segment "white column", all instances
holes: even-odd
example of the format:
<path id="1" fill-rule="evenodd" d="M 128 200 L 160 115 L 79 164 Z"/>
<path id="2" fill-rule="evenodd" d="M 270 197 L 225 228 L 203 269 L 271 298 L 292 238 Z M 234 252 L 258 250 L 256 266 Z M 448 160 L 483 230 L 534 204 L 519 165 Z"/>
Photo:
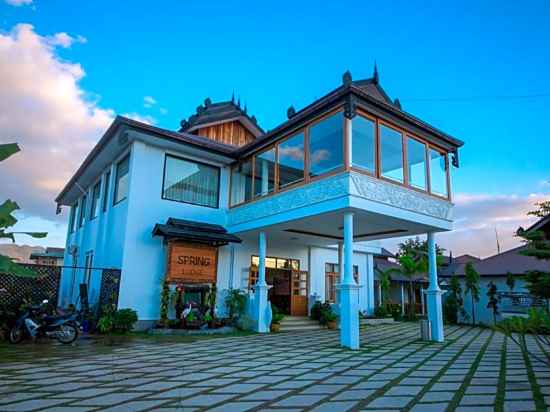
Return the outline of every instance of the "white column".
<path id="1" fill-rule="evenodd" d="M 424 299 L 425 290 L 422 286 L 422 283 L 420 286 L 421 308 L 421 314 L 424 315 L 425 315 L 425 297 Z"/>
<path id="2" fill-rule="evenodd" d="M 382 293 L 381 282 L 379 281 L 377 285 L 378 299 L 379 306 L 381 306 L 386 302 L 382 302 Z"/>
<path id="3" fill-rule="evenodd" d="M 438 285 L 438 280 L 436 258 L 435 236 L 433 232 L 429 232 L 427 240 L 428 246 L 428 252 L 429 266 L 428 270 L 429 274 L 429 289 L 426 291 L 428 307 L 428 318 L 431 324 L 431 335 L 432 341 L 443 342 L 444 340 L 443 318 L 442 311 L 442 297 L 443 291 L 441 291 Z"/>
<path id="4" fill-rule="evenodd" d="M 359 287 L 355 282 L 353 276 L 353 212 L 346 212 L 344 215 L 344 266 L 343 277 L 339 286 L 340 294 L 340 341 L 342 346 L 352 349 L 359 349 L 359 327 L 358 304 L 358 297 Z"/>
<path id="5" fill-rule="evenodd" d="M 338 258 L 337 262 L 338 266 L 338 283 L 342 283 L 341 282 L 343 278 L 343 268 L 344 264 L 343 259 L 343 244 L 342 242 L 338 242 Z M 335 303 L 339 304 L 340 300 L 340 289 L 336 289 Z"/>
<path id="6" fill-rule="evenodd" d="M 401 307 L 401 314 L 404 315 L 405 313 L 405 296 L 404 289 L 404 285 L 401 281 L 400 285 L 400 289 Z"/>
<path id="7" fill-rule="evenodd" d="M 373 315 L 374 313 L 375 302 L 374 295 L 374 262 L 373 255 L 369 253 L 366 257 L 367 261 L 366 270 L 366 281 L 364 287 L 365 289 L 360 291 L 366 296 L 366 305 L 365 309 L 368 315 Z"/>
<path id="8" fill-rule="evenodd" d="M 346 135 L 348 143 L 347 148 L 347 156 L 349 160 L 349 164 L 350 166 L 353 164 L 352 159 L 352 154 L 353 152 L 352 147 L 353 143 L 352 134 L 352 119 L 349 119 L 345 117 Z"/>
<path id="9" fill-rule="evenodd" d="M 261 231 L 259 234 L 259 256 L 258 279 L 255 288 L 254 310 L 256 317 L 256 331 L 262 333 L 269 332 L 271 320 L 271 310 L 268 299 L 268 286 L 266 282 L 266 268 L 265 264 L 266 256 L 266 237 L 265 232 Z"/>

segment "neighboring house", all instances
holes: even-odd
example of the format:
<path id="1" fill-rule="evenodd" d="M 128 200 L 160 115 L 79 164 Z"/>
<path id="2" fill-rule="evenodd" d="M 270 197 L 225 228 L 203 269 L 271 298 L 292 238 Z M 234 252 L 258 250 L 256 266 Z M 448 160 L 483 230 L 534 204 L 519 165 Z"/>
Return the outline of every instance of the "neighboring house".
<path id="1" fill-rule="evenodd" d="M 489 325 L 493 323 L 493 315 L 491 310 L 487 308 L 488 299 L 487 294 L 489 282 L 493 282 L 496 286 L 500 296 L 499 309 L 500 315 L 496 318 L 499 320 L 506 316 L 526 312 L 529 307 L 534 304 L 540 304 L 529 295 L 525 285 L 524 276 L 526 272 L 536 270 L 550 272 L 550 261 L 539 260 L 533 257 L 525 256 L 520 253 L 525 247 L 520 246 L 484 259 L 479 259 L 466 255 L 460 260 L 464 261 L 457 265 L 452 265 L 440 274 L 441 284 L 447 285 L 452 276 L 458 276 L 461 281 L 463 292 L 465 288 L 464 281 L 466 263 L 470 261 L 480 276 L 480 301 L 475 305 L 476 311 L 476 321 Z M 548 237 L 550 233 L 550 216 L 543 218 L 530 227 L 526 231 L 540 230 L 545 232 Z M 471 294 L 464 294 L 464 308 L 471 320 L 472 312 Z M 508 272 L 514 277 L 514 289 L 510 290 L 506 283 Z"/>
<path id="2" fill-rule="evenodd" d="M 65 248 L 47 247 L 44 252 L 34 252 L 30 254 L 30 260 L 35 264 L 51 266 L 62 266 L 63 264 Z"/>
<path id="3" fill-rule="evenodd" d="M 158 321 L 161 289 L 164 281 L 197 287 L 218 286 L 218 313 L 224 313 L 223 297 L 228 289 L 254 290 L 254 320 L 263 326 L 268 297 L 286 313 L 305 316 L 315 300 L 336 300 L 336 285 L 344 284 L 338 295 L 343 301 L 339 305 L 343 324 L 357 316 L 358 310 L 373 313 L 375 297 L 373 253 L 379 253 L 378 239 L 428 233 L 433 245 L 435 233 L 453 229 L 449 165 L 458 165 L 458 149 L 463 143 L 402 110 L 398 101 L 391 101 L 382 88 L 376 71 L 372 78 L 354 82 L 346 72 L 341 85 L 298 112 L 289 107 L 286 121 L 267 132 L 234 100 L 214 104 L 208 98 L 189 119 L 182 121 L 180 131 L 171 131 L 118 116 L 55 200 L 61 206 L 71 206 L 64 265 L 81 266 L 93 261 L 94 268 L 116 268 L 122 271 L 118 306 L 136 309 L 142 326 Z M 100 275 L 84 279 L 69 269 L 63 271 L 60 304 L 76 301 L 74 285 L 85 281 L 98 297 Z M 433 288 L 433 315 L 437 316 L 440 292 Z M 264 279 L 273 287 L 267 292 Z"/>

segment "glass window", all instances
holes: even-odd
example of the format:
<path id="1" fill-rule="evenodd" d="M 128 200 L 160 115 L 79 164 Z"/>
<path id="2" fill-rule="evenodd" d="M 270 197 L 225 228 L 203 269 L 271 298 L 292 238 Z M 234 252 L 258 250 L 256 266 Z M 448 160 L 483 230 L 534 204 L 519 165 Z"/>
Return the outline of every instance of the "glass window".
<path id="1" fill-rule="evenodd" d="M 279 184 L 279 189 L 300 181 L 304 179 L 304 136 L 303 132 L 290 138 L 279 144 L 278 149 Z"/>
<path id="2" fill-rule="evenodd" d="M 248 201 L 252 199 L 252 185 L 253 181 L 252 176 L 252 160 L 248 160 L 241 163 L 232 169 L 231 178 L 231 205 L 236 205 Z"/>
<path id="3" fill-rule="evenodd" d="M 255 158 L 255 182 L 254 186 L 255 196 L 262 196 L 274 192 L 275 172 L 275 147 L 258 154 Z"/>
<path id="4" fill-rule="evenodd" d="M 317 176 L 335 169 L 343 165 L 343 114 L 340 112 L 321 121 L 313 126 L 309 130 L 309 172 L 310 176 Z"/>
<path id="5" fill-rule="evenodd" d="M 382 176 L 399 182 L 403 182 L 403 151 L 402 136 L 400 132 L 384 125 L 380 125 L 380 144 L 381 172 Z"/>
<path id="6" fill-rule="evenodd" d="M 364 169 L 374 174 L 376 170 L 376 147 L 375 142 L 376 138 L 375 133 L 375 122 L 372 121 L 364 117 L 357 116 L 352 119 L 352 161 L 354 166 Z"/>
<path id="7" fill-rule="evenodd" d="M 115 193 L 114 196 L 114 204 L 118 203 L 126 198 L 128 193 L 128 183 L 129 161 L 129 156 L 127 156 L 117 164 L 116 171 Z"/>
<path id="8" fill-rule="evenodd" d="M 202 206 L 218 208 L 219 181 L 219 168 L 212 166 L 170 156 L 166 156 L 163 189 L 163 198 Z"/>
<path id="9" fill-rule="evenodd" d="M 407 152 L 408 166 L 409 184 L 416 188 L 426 190 L 426 145 L 423 143 L 411 137 L 407 137 Z"/>
<path id="10" fill-rule="evenodd" d="M 70 233 L 74 232 L 75 228 L 75 221 L 77 206 L 76 202 L 71 208 L 70 212 L 69 221 L 69 231 Z"/>
<path id="11" fill-rule="evenodd" d="M 430 167 L 430 184 L 431 192 L 438 195 L 448 197 L 447 176 L 447 158 L 446 154 L 445 154 L 433 149 L 429 149 Z"/>
<path id="12" fill-rule="evenodd" d="M 107 209 L 109 194 L 110 183 L 110 179 L 111 173 L 107 172 L 105 176 L 104 186 L 103 203 L 103 211 L 104 213 Z"/>
<path id="13" fill-rule="evenodd" d="M 86 207 L 87 199 L 86 195 L 84 195 L 81 200 L 80 204 L 79 219 L 79 227 L 82 227 L 84 223 L 86 211 Z"/>
<path id="14" fill-rule="evenodd" d="M 100 182 L 98 182 L 94 187 L 92 193 L 92 200 L 90 212 L 90 219 L 92 219 L 98 216 L 99 212 L 100 204 L 100 195 L 101 191 L 100 190 Z"/>

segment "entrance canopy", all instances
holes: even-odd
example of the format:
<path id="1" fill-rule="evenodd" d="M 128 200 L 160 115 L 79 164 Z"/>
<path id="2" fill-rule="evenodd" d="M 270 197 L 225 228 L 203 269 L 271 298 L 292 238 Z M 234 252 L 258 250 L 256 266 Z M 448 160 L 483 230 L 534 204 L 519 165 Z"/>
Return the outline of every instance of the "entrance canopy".
<path id="1" fill-rule="evenodd" d="M 176 240 L 199 243 L 215 246 L 222 246 L 231 243 L 240 243 L 243 241 L 238 237 L 228 233 L 226 229 L 220 225 L 210 224 L 187 220 L 173 218 L 169 218 L 165 224 L 156 224 L 153 230 L 153 236 L 161 236 L 168 240 Z"/>

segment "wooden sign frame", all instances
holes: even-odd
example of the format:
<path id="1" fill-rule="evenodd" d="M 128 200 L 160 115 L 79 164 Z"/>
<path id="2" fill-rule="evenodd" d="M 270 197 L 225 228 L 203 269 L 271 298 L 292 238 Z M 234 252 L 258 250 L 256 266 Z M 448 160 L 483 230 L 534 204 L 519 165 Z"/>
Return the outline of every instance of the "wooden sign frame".
<path id="1" fill-rule="evenodd" d="M 170 283 L 199 284 L 216 284 L 217 280 L 218 247 L 197 243 L 178 241 L 169 241 L 167 249 L 167 265 L 166 269 L 165 280 Z M 210 268 L 205 268 L 204 265 L 192 263 L 190 259 L 184 259 L 182 255 L 174 256 L 178 248 L 189 249 L 189 254 L 184 258 L 206 258 L 210 259 Z M 197 255 L 197 251 L 203 251 L 204 255 Z M 180 257 L 179 262 L 173 260 Z"/>

